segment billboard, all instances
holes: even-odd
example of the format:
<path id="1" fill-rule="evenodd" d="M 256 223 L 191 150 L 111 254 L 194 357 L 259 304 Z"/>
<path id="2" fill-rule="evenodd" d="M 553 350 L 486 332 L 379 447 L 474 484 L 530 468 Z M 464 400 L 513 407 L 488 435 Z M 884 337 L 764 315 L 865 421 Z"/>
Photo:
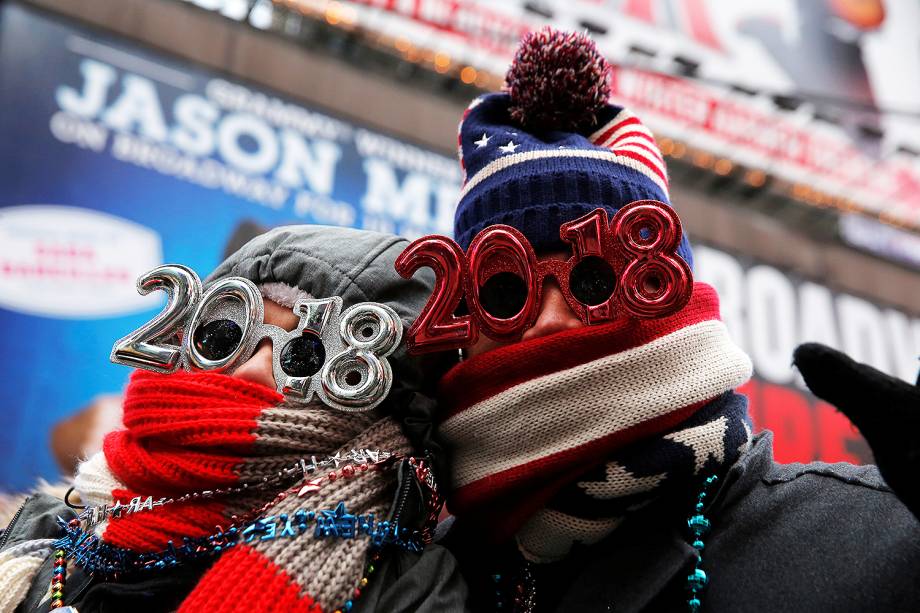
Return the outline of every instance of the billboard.
<path id="1" fill-rule="evenodd" d="M 732 254 L 705 245 L 695 245 L 694 249 L 695 277 L 715 287 L 719 294 L 721 315 L 734 341 L 752 358 L 754 378 L 741 390 L 749 396 L 751 417 L 758 429 L 767 428 L 776 432 L 774 447 L 776 460 L 782 462 L 819 460 L 864 463 L 872 460 L 867 444 L 844 416 L 829 405 L 814 398 L 791 363 L 794 348 L 803 342 L 819 342 L 838 349 L 888 374 L 910 382 L 916 381 L 920 367 L 920 319 L 896 309 L 876 304 L 858 296 L 835 291 L 821 283 L 809 280 L 743 256 Z"/>
<path id="2" fill-rule="evenodd" d="M 455 71 L 459 76 L 466 65 L 501 77 L 522 34 L 546 25 L 589 32 L 612 65 L 613 102 L 631 107 L 657 135 L 686 141 L 690 145 L 767 172 L 787 182 L 789 195 L 800 200 L 794 188 L 798 182 L 842 200 L 841 208 L 855 209 L 884 222 L 920 230 L 920 82 L 911 77 L 920 71 L 919 4 L 910 0 L 779 0 L 738 2 L 734 0 L 561 0 L 490 2 L 479 0 L 303 0 L 287 5 L 376 32 L 407 59 L 426 57 L 416 46 L 430 50 L 429 56 L 441 59 L 440 72 Z"/>
<path id="3" fill-rule="evenodd" d="M 0 490 L 28 488 L 38 475 L 53 479 L 58 471 L 47 443 L 53 426 L 62 419 L 122 389 L 129 369 L 106 362 L 113 342 L 145 322 L 163 306 L 159 296 L 138 296 L 133 283 L 142 272 L 167 261 L 189 265 L 203 277 L 220 261 L 225 250 L 258 228 L 295 223 L 347 225 L 415 236 L 431 232 L 450 233 L 460 176 L 456 161 L 261 90 L 179 62 L 8 1 L 0 6 L 0 197 L 0 329 L 3 339 L 0 366 L 5 384 L 0 388 L 0 447 L 10 461 L 0 464 Z"/>
<path id="4" fill-rule="evenodd" d="M 222 259 L 222 253 L 260 228 L 290 223 L 316 223 L 355 226 L 415 236 L 432 232 L 450 234 L 460 175 L 456 161 L 256 87 L 187 64 L 8 1 L 0 6 L 0 181 L 0 373 L 0 446 L 10 460 L 0 465 L 0 490 L 31 488 L 37 475 L 53 479 L 58 470 L 48 445 L 51 428 L 89 406 L 115 406 L 129 369 L 106 362 L 113 342 L 150 319 L 162 306 L 155 295 L 140 297 L 133 286 L 136 276 L 163 262 L 184 263 L 204 276 Z M 920 343 L 918 319 L 736 255 L 697 245 L 697 276 L 719 290 L 724 318 L 737 342 L 753 357 L 756 378 L 746 386 L 755 423 L 776 430 L 778 460 L 868 461 L 868 449 L 843 416 L 807 394 L 790 366 L 792 347 L 809 339 L 826 342 L 905 380 L 915 380 Z"/>

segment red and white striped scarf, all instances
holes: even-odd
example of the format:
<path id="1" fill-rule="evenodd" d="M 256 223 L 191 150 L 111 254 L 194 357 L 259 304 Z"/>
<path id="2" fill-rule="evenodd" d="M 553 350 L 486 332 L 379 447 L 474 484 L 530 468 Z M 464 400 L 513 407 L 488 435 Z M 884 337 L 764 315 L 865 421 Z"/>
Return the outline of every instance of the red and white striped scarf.
<path id="1" fill-rule="evenodd" d="M 74 485 L 87 505 L 128 504 L 135 496 L 174 496 L 248 483 L 256 484 L 295 464 L 300 457 L 323 457 L 352 449 L 378 449 L 406 455 L 410 447 L 396 421 L 370 413 L 346 414 L 318 404 L 287 409 L 276 390 L 225 375 L 206 373 L 177 373 L 165 376 L 138 370 L 133 374 L 124 399 L 124 429 L 108 434 L 102 452 L 81 465 Z M 180 612 L 211 611 L 232 612 L 333 611 L 354 597 L 367 562 L 370 539 L 314 539 L 308 532 L 295 538 L 246 541 L 224 552 L 180 605 Z M 197 500 L 171 504 L 102 521 L 95 531 L 106 543 L 138 552 L 162 551 L 170 540 L 181 544 L 183 537 L 201 537 L 272 500 L 278 492 L 255 489 L 251 495 Z M 331 480 L 307 498 L 289 496 L 272 507 L 268 514 L 293 516 L 298 508 L 333 509 L 342 500 L 350 513 L 386 516 L 396 486 L 392 472 L 372 470 L 350 479 Z"/>
<path id="2" fill-rule="evenodd" d="M 439 431 L 451 454 L 453 492 L 447 506 L 463 525 L 486 534 L 493 542 L 503 542 L 517 534 L 519 542 L 535 531 L 533 522 L 523 531 L 529 520 L 538 521 L 537 530 L 553 530 L 554 516 L 547 518 L 546 509 L 557 493 L 631 444 L 666 435 L 681 443 L 681 434 L 672 432 L 706 405 L 751 377 L 751 360 L 732 342 L 719 316 L 718 299 L 713 287 L 697 282 L 691 300 L 681 312 L 656 320 L 620 320 L 599 326 L 585 327 L 503 347 L 461 362 L 444 377 L 438 392 L 443 411 Z M 607 497 L 628 496 L 631 479 L 625 479 L 623 492 L 606 492 Z M 598 520 L 607 533 L 616 525 L 611 517 Z M 550 558 L 557 554 L 548 551 L 532 557 Z M 688 450 L 691 466 L 698 451 Z M 735 420 L 732 428 L 743 428 L 741 421 Z M 711 422 L 721 424 L 714 412 Z"/>

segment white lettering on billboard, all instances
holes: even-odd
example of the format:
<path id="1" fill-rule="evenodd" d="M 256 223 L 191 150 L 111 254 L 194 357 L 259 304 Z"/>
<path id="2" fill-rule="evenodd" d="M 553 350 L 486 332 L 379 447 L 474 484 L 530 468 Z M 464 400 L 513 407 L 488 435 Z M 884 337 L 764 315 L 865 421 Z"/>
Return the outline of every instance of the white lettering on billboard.
<path id="1" fill-rule="evenodd" d="M 276 210 L 289 207 L 293 214 L 320 223 L 343 223 L 413 236 L 434 232 L 450 233 L 459 185 L 459 168 L 454 160 L 364 129 L 354 129 L 346 123 L 217 78 L 204 84 L 204 94 L 180 93 L 170 105 L 162 101 L 156 80 L 117 70 L 97 60 L 85 58 L 80 61 L 81 86 L 60 85 L 54 94 L 60 109 L 49 121 L 49 130 L 59 141 L 101 153 L 106 150 L 116 159 L 212 189 L 217 189 Z M 366 181 L 364 186 L 337 184 L 337 173 L 347 145 L 357 152 Z M 335 199 L 335 186 L 350 190 L 350 203 Z"/>
<path id="2" fill-rule="evenodd" d="M 760 365 L 761 374 L 767 379 L 780 383 L 788 383 L 792 381 L 794 373 L 791 368 L 791 357 L 796 345 L 795 295 L 792 285 L 784 275 L 775 269 L 764 265 L 759 265 L 747 270 L 747 288 L 746 297 L 748 317 L 748 335 L 750 339 L 749 350 L 753 360 Z"/>
<path id="3" fill-rule="evenodd" d="M 313 192 L 320 195 L 328 195 L 332 193 L 336 165 L 341 157 L 341 148 L 333 142 L 321 139 L 314 139 L 310 144 L 300 135 L 286 129 L 282 134 L 283 151 L 282 162 L 275 175 L 280 182 L 291 188 L 307 187 Z"/>
<path id="4" fill-rule="evenodd" d="M 57 89 L 56 100 L 61 109 L 87 119 L 95 118 L 105 105 L 109 88 L 117 78 L 117 73 L 114 68 L 100 62 L 88 59 L 81 62 L 80 69 L 84 80 L 82 90 L 77 90 L 68 86 L 62 86 Z"/>
<path id="5" fill-rule="evenodd" d="M 102 121 L 109 127 L 116 130 L 128 132 L 136 130 L 140 134 L 148 138 L 159 141 L 166 140 L 167 130 L 165 121 L 154 83 L 148 79 L 128 74 L 123 77 L 123 92 L 105 112 L 102 116 Z"/>
<path id="6" fill-rule="evenodd" d="M 920 362 L 920 319 L 891 308 L 884 309 L 862 298 L 843 293 L 836 293 L 817 282 L 797 280 L 770 266 L 760 264 L 746 268 L 738 258 L 714 248 L 698 245 L 694 249 L 696 279 L 712 285 L 719 294 L 722 317 L 733 339 L 751 355 L 756 374 L 771 382 L 783 384 L 802 384 L 791 364 L 794 347 L 805 342 L 819 342 L 846 352 L 855 359 L 910 382 L 916 381 Z"/>

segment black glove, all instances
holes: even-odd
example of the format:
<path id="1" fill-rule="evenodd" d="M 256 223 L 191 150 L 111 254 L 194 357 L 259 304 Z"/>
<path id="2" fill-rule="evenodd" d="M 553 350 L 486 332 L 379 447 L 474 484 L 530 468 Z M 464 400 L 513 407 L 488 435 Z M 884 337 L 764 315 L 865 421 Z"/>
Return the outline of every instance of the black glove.
<path id="1" fill-rule="evenodd" d="M 793 359 L 808 386 L 815 395 L 833 404 L 850 419 L 869 443 L 881 474 L 893 491 L 916 517 L 920 520 L 920 387 L 887 375 L 867 365 L 856 362 L 841 352 L 817 343 L 806 343 L 795 350 Z"/>

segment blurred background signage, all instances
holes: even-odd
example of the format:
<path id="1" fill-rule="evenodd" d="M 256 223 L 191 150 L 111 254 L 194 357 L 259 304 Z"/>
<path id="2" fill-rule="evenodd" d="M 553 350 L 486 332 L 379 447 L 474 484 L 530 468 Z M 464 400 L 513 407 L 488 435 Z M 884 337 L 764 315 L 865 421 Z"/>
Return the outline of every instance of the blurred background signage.
<path id="1" fill-rule="evenodd" d="M 222 259 L 222 252 L 263 228 L 290 223 L 317 223 L 362 227 L 412 236 L 450 231 L 460 173 L 454 160 L 253 87 L 241 84 L 12 3 L 0 4 L 0 108 L 5 109 L 0 144 L 0 325 L 3 334 L 0 447 L 17 461 L 0 464 L 0 489 L 28 488 L 39 474 L 51 478 L 57 471 L 47 444 L 53 424 L 103 395 L 120 391 L 129 370 L 106 362 L 113 341 L 147 321 L 162 305 L 160 295 L 139 297 L 133 284 L 140 274 L 166 261 L 189 265 L 203 277 Z"/>
<path id="2" fill-rule="evenodd" d="M 719 293 L 721 313 L 732 337 L 753 360 L 755 378 L 743 388 L 751 401 L 750 412 L 756 426 L 777 432 L 774 451 L 777 462 L 790 462 L 815 457 L 829 462 L 844 461 L 858 463 L 868 460 L 868 448 L 844 416 L 826 403 L 815 401 L 790 363 L 794 348 L 803 342 L 814 341 L 842 349 L 852 357 L 905 380 L 915 381 L 920 367 L 920 318 L 911 318 L 900 310 L 882 307 L 860 297 L 833 291 L 825 285 L 801 278 L 743 256 L 738 256 L 699 244 L 694 249 L 696 277 L 714 286 Z"/>
<path id="3" fill-rule="evenodd" d="M 292 0 L 278 4 L 338 14 L 335 18 L 394 38 L 394 44 L 437 47 L 454 62 L 465 63 L 500 79 L 521 34 L 546 24 L 590 31 L 613 68 L 614 98 L 631 106 L 658 135 L 685 140 L 708 151 L 775 174 L 789 183 L 790 192 L 800 183 L 837 198 L 836 206 L 858 209 L 892 224 L 920 227 L 920 81 L 903 75 L 920 74 L 920 46 L 917 34 L 920 4 L 877 0 L 779 0 L 772 2 L 742 2 L 724 0 L 515 0 L 501 3 L 451 0 L 356 0 L 337 2 Z"/>
<path id="4" fill-rule="evenodd" d="M 162 304 L 157 297 L 138 297 L 133 280 L 160 262 L 183 262 L 205 276 L 228 251 L 263 229 L 289 223 L 335 224 L 403 234 L 450 233 L 461 174 L 454 156 L 457 118 L 474 95 L 498 89 L 519 36 L 545 24 L 590 31 L 611 63 L 614 100 L 632 108 L 653 128 L 670 166 L 672 198 L 695 245 L 696 277 L 717 287 L 727 327 L 754 362 L 755 377 L 745 388 L 756 425 L 776 430 L 776 459 L 869 462 L 868 448 L 842 415 L 809 395 L 790 366 L 792 348 L 808 339 L 827 343 L 900 378 L 916 380 L 920 350 L 920 162 L 920 81 L 904 76 L 920 74 L 920 4 L 863 0 L 592 0 L 487 2 L 443 0 L 87 0 L 78 6 L 63 0 L 0 1 L 0 275 L 0 330 L 3 334 L 0 446 L 16 461 L 0 465 L 0 490 L 29 488 L 37 475 L 52 478 L 59 472 L 48 440 L 57 425 L 90 407 L 115 407 L 129 370 L 106 362 L 113 342 L 149 318 Z"/>

